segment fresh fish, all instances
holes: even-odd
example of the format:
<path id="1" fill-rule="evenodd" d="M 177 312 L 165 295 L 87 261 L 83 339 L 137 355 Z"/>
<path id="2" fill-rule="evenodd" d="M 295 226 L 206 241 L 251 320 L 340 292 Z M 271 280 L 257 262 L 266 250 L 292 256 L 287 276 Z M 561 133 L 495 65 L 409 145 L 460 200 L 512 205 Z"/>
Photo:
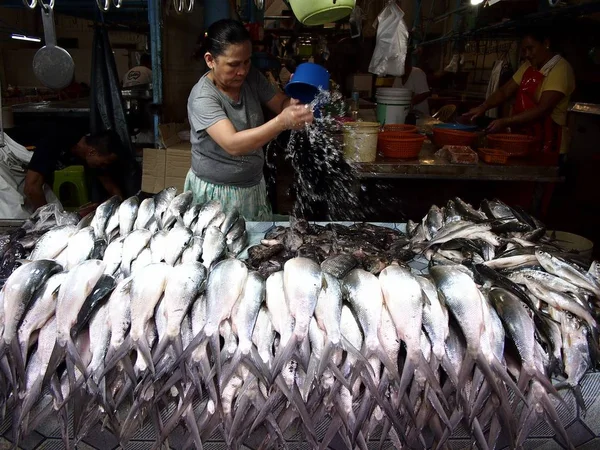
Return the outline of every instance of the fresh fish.
<path id="1" fill-rule="evenodd" d="M 65 225 L 67 226 L 57 227 L 47 232 L 37 243 L 29 258 L 31 260 L 50 259 L 54 259 L 67 247 L 69 240 L 77 231 L 77 227 L 73 225 Z"/>
<path id="2" fill-rule="evenodd" d="M 152 236 L 151 232 L 147 230 L 134 230 L 126 237 L 123 243 L 121 269 L 125 276 L 129 276 L 131 269 L 131 264 L 140 253 L 148 244 Z"/>
<path id="3" fill-rule="evenodd" d="M 436 235 L 438 231 L 444 226 L 444 219 L 443 214 L 440 208 L 433 204 L 428 213 L 423 220 L 423 226 L 427 233 L 430 238 Z"/>
<path id="4" fill-rule="evenodd" d="M 117 206 L 114 210 L 107 223 L 105 231 L 105 236 L 101 237 L 104 239 L 110 240 L 113 234 L 117 234 L 119 227 L 119 215 L 118 213 L 119 209 Z"/>
<path id="5" fill-rule="evenodd" d="M 274 363 L 273 373 L 277 373 L 285 363 L 289 361 L 297 346 L 301 344 L 307 337 L 311 318 L 315 309 L 323 283 L 322 273 L 319 264 L 307 258 L 298 257 L 289 260 L 285 263 L 283 275 L 283 287 L 290 314 L 294 322 L 294 326 L 290 342 L 283 346 Z"/>
<path id="6" fill-rule="evenodd" d="M 214 227 L 220 228 L 226 218 L 226 216 L 225 212 L 221 211 L 214 216 L 212 220 L 208 223 L 207 228 Z"/>
<path id="7" fill-rule="evenodd" d="M 232 255 L 236 256 L 243 252 L 248 245 L 248 235 L 245 230 L 238 238 L 231 242 L 231 244 L 227 243 L 227 248 Z"/>
<path id="8" fill-rule="evenodd" d="M 148 338 L 149 324 L 154 314 L 155 308 L 163 294 L 168 280 L 172 273 L 172 267 L 164 263 L 156 263 L 145 267 L 135 274 L 129 288 L 131 303 L 130 307 L 131 327 L 129 335 L 121 346 L 114 354 L 106 366 L 107 371 L 128 354 L 130 350 L 135 348 L 141 354 L 136 365 L 142 370 L 148 367 L 154 374 L 154 366 L 151 354 L 151 345 Z"/>
<path id="9" fill-rule="evenodd" d="M 186 212 L 190 206 L 192 202 L 193 198 L 193 194 L 191 191 L 187 191 L 180 194 L 173 199 L 169 205 L 164 215 L 162 222 L 162 228 L 164 229 L 169 227 L 178 220 L 183 224 L 183 217 Z"/>
<path id="10" fill-rule="evenodd" d="M 246 222 L 243 216 L 239 215 L 237 219 L 232 225 L 228 232 L 224 234 L 226 234 L 226 239 L 228 244 L 231 243 L 241 237 L 246 231 Z M 223 229 L 223 224 L 222 227 Z"/>
<path id="11" fill-rule="evenodd" d="M 36 291 L 42 287 L 51 276 L 61 271 L 62 267 L 52 260 L 37 260 L 24 265 L 15 270 L 6 282 L 3 291 L 3 300 L 4 322 L 0 360 L 6 351 L 13 370 L 15 370 L 22 381 L 25 377 L 24 357 L 21 351 L 18 338 L 18 327 L 25 314 L 30 308 L 33 301 L 37 300 Z M 18 380 L 13 379 L 13 385 Z"/>
<path id="12" fill-rule="evenodd" d="M 197 204 L 188 208 L 185 212 L 183 216 L 183 223 L 185 227 L 193 230 L 192 224 L 196 221 L 200 210 L 201 210 L 202 206 L 202 205 Z"/>
<path id="13" fill-rule="evenodd" d="M 571 283 L 594 294 L 600 300 L 600 285 L 591 277 L 588 274 L 581 271 L 573 265 L 545 251 L 538 249 L 534 254 L 544 269 L 550 273 L 567 280 Z"/>
<path id="14" fill-rule="evenodd" d="M 194 234 L 198 236 L 204 236 L 204 231 L 208 226 L 211 221 L 222 211 L 220 203 L 216 201 L 209 201 L 203 205 L 201 209 L 198 214 L 198 218 L 196 223 L 196 227 L 194 230 Z"/>
<path id="15" fill-rule="evenodd" d="M 110 348 L 113 350 L 108 353 L 107 359 L 122 346 L 124 342 L 131 323 L 131 292 L 132 278 L 127 278 L 117 284 L 111 295 L 107 304 L 108 315 L 107 318 L 107 327 L 110 331 Z"/>
<path id="16" fill-rule="evenodd" d="M 154 218 L 155 208 L 154 198 L 147 198 L 142 201 L 139 207 L 137 212 L 137 216 L 135 220 L 133 230 L 143 229 L 147 229 L 147 227 L 150 223 L 151 219 Z"/>
<path id="17" fill-rule="evenodd" d="M 344 278 L 348 273 L 358 265 L 358 260 L 351 255 L 343 254 L 332 256 L 324 260 L 321 264 L 321 269 L 325 272 L 330 274 L 340 279 Z"/>
<path id="18" fill-rule="evenodd" d="M 89 323 L 90 347 L 92 358 L 88 366 L 88 373 L 94 375 L 94 382 L 98 382 L 98 374 L 102 372 L 111 337 L 111 329 L 108 325 L 108 318 L 109 314 L 108 303 L 104 303 L 94 313 Z"/>
<path id="19" fill-rule="evenodd" d="M 275 332 L 267 309 L 265 306 L 261 306 L 253 329 L 252 338 L 252 342 L 256 347 L 259 355 L 263 363 L 269 368 L 272 364 L 272 360 L 273 356 L 271 351 L 275 337 Z"/>
<path id="20" fill-rule="evenodd" d="M 463 217 L 476 222 L 485 221 L 487 218 L 485 214 L 479 210 L 475 210 L 472 206 L 461 199 L 457 197 L 454 200 L 457 209 L 461 215 Z"/>
<path id="21" fill-rule="evenodd" d="M 45 283 L 43 289 L 39 290 L 31 308 L 27 312 L 23 320 L 19 327 L 18 336 L 24 363 L 27 363 L 27 353 L 31 343 L 31 337 L 34 332 L 40 329 L 54 316 L 57 302 L 59 288 L 66 278 L 67 272 L 61 272 L 50 277 Z"/>
<path id="22" fill-rule="evenodd" d="M 203 243 L 203 238 L 193 235 L 187 247 L 183 252 L 181 258 L 181 263 L 187 263 L 201 260 Z"/>
<path id="23" fill-rule="evenodd" d="M 135 260 L 131 263 L 131 273 L 133 274 L 143 268 L 153 263 L 152 260 L 152 254 L 150 249 L 146 246 L 140 253 Z"/>
<path id="24" fill-rule="evenodd" d="M 183 354 L 183 343 L 181 340 L 181 324 L 192 304 L 204 288 L 207 274 L 206 269 L 203 265 L 197 262 L 178 265 L 176 270 L 172 271 L 167 282 L 162 302 L 165 306 L 164 314 L 166 319 L 166 336 L 160 340 L 154 354 L 154 362 L 157 363 L 163 355 L 163 353 L 169 345 L 174 345 L 175 352 L 177 356 Z"/>
<path id="25" fill-rule="evenodd" d="M 152 237 L 149 244 L 152 255 L 152 262 L 156 263 L 164 261 L 166 252 L 166 242 L 169 231 L 161 230 L 154 233 Z"/>
<path id="26" fill-rule="evenodd" d="M 154 216 L 158 224 L 162 224 L 163 216 L 166 213 L 169 206 L 177 194 L 177 189 L 174 187 L 168 187 L 157 193 L 154 197 Z"/>
<path id="27" fill-rule="evenodd" d="M 459 222 L 463 220 L 463 219 L 456 209 L 456 205 L 453 200 L 449 200 L 446 205 L 444 209 L 444 224 L 446 225 L 453 222 Z"/>
<path id="28" fill-rule="evenodd" d="M 209 271 L 212 264 L 220 259 L 226 250 L 226 242 L 225 237 L 218 227 L 208 227 L 205 232 L 202 250 L 202 262 Z"/>
<path id="29" fill-rule="evenodd" d="M 108 275 L 103 274 L 98 280 L 94 288 L 90 293 L 78 313 L 75 325 L 71 331 L 72 336 L 77 336 L 88 323 L 90 319 L 98 308 L 105 304 L 116 285 L 114 278 Z"/>
<path id="30" fill-rule="evenodd" d="M 122 259 L 124 242 L 125 238 L 121 237 L 110 243 L 106 249 L 104 254 L 103 261 L 106 264 L 105 273 L 109 275 L 114 275 L 118 268 L 120 267 Z"/>
<path id="31" fill-rule="evenodd" d="M 134 196 L 123 201 L 119 207 L 118 212 L 119 228 L 119 232 L 120 236 L 125 236 L 133 230 L 138 214 L 138 210 L 140 205 L 138 197 Z"/>
<path id="32" fill-rule="evenodd" d="M 97 259 L 102 260 L 104 257 L 105 252 L 108 246 L 107 241 L 101 238 L 102 239 L 96 239 L 94 242 L 94 246 L 89 259 Z"/>
<path id="33" fill-rule="evenodd" d="M 89 258 L 94 248 L 95 238 L 93 227 L 88 227 L 80 230 L 70 238 L 67 248 L 67 263 L 65 269 L 69 270 Z"/>
<path id="34" fill-rule="evenodd" d="M 118 196 L 113 196 L 97 207 L 91 225 L 94 230 L 95 238 L 102 238 L 106 239 L 107 237 L 106 231 L 109 220 L 114 213 L 117 209 L 120 201 Z"/>
<path id="35" fill-rule="evenodd" d="M 238 210 L 234 208 L 231 211 L 227 212 L 225 218 L 220 226 L 221 232 L 226 236 L 239 218 L 240 214 Z"/>
<path id="36" fill-rule="evenodd" d="M 423 311 L 423 316 L 422 318 L 423 326 L 431 342 L 432 352 L 440 362 L 444 358 L 445 352 L 445 343 L 449 334 L 449 315 L 447 310 L 440 301 L 436 286 L 427 278 L 420 276 L 415 276 L 424 294 Z"/>
<path id="37" fill-rule="evenodd" d="M 165 242 L 165 262 L 170 265 L 174 265 L 180 257 L 193 235 L 189 229 L 185 228 L 173 228 L 168 233 Z"/>

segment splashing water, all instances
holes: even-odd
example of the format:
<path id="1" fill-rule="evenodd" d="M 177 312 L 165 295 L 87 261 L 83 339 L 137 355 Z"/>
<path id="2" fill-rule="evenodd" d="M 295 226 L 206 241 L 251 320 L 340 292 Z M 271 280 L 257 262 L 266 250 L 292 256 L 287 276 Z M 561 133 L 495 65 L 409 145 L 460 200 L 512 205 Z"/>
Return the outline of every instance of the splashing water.
<path id="1" fill-rule="evenodd" d="M 345 161 L 342 143 L 338 136 L 342 126 L 334 117 L 346 110 L 341 93 L 321 90 L 313 102 L 307 106 L 315 110 L 315 121 L 299 131 L 292 131 L 287 145 L 284 149 L 286 159 L 290 161 L 294 172 L 293 188 L 296 194 L 296 200 L 292 214 L 300 218 L 305 218 L 310 214 L 315 214 L 317 210 L 322 210 L 328 220 L 364 220 L 369 208 L 362 205 L 359 197 L 360 183 L 355 169 Z M 275 150 L 272 145 L 268 151 Z"/>

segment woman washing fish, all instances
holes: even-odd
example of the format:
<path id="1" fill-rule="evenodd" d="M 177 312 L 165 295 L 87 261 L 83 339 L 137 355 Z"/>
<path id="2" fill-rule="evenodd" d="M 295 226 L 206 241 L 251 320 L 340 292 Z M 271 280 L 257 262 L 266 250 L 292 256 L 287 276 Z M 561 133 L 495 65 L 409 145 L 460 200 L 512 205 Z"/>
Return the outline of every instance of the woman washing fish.
<path id="1" fill-rule="evenodd" d="M 227 209 L 237 208 L 247 220 L 270 220 L 272 213 L 268 200 L 263 172 L 264 156 L 262 147 L 285 130 L 298 130 L 313 121 L 313 111 L 277 91 L 259 71 L 251 66 L 252 45 L 249 33 L 240 22 L 232 20 L 220 20 L 209 27 L 205 37 L 205 51 L 204 58 L 210 72 L 202 76 L 192 90 L 188 100 L 188 116 L 191 127 L 192 165 L 186 178 L 185 189 L 193 192 L 195 202 L 202 203 L 216 199 Z M 262 106 L 266 106 L 277 117 L 265 123 Z"/>
<path id="2" fill-rule="evenodd" d="M 540 140 L 543 152 L 564 155 L 567 150 L 568 143 L 566 132 L 567 107 L 571 96 L 575 89 L 575 77 L 571 65 L 552 49 L 551 39 L 547 29 L 531 29 L 525 33 L 522 43 L 522 51 L 526 60 L 510 80 L 493 94 L 481 105 L 466 113 L 472 119 L 482 116 L 487 110 L 501 105 L 515 97 L 512 116 L 495 120 L 488 127 L 488 132 L 501 132 L 510 127 L 512 131 L 534 136 Z"/>

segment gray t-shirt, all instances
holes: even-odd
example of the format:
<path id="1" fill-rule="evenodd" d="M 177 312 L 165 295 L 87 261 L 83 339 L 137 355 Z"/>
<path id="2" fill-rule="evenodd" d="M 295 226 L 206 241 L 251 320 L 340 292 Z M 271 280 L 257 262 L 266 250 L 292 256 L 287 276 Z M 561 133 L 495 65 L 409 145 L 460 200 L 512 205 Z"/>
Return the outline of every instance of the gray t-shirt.
<path id="1" fill-rule="evenodd" d="M 247 77 L 241 88 L 240 99 L 236 102 L 219 90 L 205 74 L 192 89 L 188 101 L 188 116 L 191 127 L 192 161 L 192 169 L 196 176 L 209 183 L 242 187 L 253 187 L 261 181 L 263 174 L 264 154 L 262 148 L 258 148 L 243 156 L 232 156 L 223 149 L 209 136 L 206 129 L 224 119 L 229 119 L 238 132 L 264 125 L 264 117 L 261 106 L 265 104 L 275 96 L 276 90 L 258 70 L 251 68 Z"/>

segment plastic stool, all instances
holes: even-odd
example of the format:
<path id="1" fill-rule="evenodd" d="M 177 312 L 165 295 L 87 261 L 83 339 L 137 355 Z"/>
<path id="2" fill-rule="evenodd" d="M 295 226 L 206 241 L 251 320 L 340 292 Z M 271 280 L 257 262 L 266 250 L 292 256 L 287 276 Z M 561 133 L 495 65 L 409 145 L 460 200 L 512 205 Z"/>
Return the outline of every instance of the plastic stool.
<path id="1" fill-rule="evenodd" d="M 64 169 L 55 171 L 54 175 L 53 192 L 59 199 L 67 211 L 75 210 L 79 207 L 89 202 L 87 185 L 85 175 L 85 170 L 83 166 L 78 165 L 76 166 L 70 166 Z M 65 192 L 65 188 L 68 188 L 69 195 L 65 196 L 60 194 Z"/>

